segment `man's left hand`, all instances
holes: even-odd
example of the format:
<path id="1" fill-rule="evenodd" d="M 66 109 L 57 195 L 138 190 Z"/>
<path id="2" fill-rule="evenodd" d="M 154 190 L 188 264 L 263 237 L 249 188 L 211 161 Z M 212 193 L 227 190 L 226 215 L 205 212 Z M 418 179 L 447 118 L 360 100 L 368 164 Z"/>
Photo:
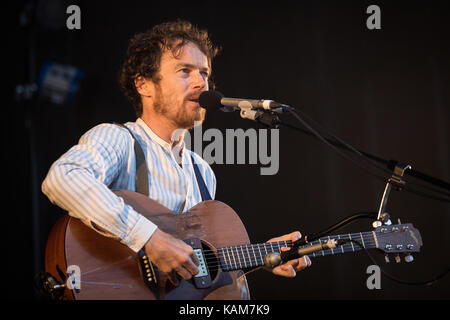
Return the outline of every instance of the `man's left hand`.
<path id="1" fill-rule="evenodd" d="M 311 265 L 311 259 L 306 255 L 300 258 L 291 260 L 284 263 L 272 269 L 266 268 L 268 270 L 277 275 L 287 277 L 295 277 L 297 271 L 300 271 Z M 298 230 L 289 234 L 274 238 L 270 239 L 268 242 L 286 241 L 290 240 L 293 242 L 301 238 L 301 234 Z M 291 248 L 285 247 L 281 247 L 281 251 L 286 251 Z"/>

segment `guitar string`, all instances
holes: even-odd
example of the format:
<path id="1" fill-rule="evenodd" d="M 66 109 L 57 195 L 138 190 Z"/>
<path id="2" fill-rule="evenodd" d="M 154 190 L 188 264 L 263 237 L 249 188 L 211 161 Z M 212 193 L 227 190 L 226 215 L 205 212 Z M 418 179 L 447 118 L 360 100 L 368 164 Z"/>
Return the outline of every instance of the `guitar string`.
<path id="1" fill-rule="evenodd" d="M 263 243 L 257 244 L 245 244 L 233 246 L 229 246 L 220 248 L 213 250 L 202 250 L 205 255 L 211 254 L 215 254 L 219 250 L 226 250 L 239 249 L 242 247 L 245 249 L 255 247 L 257 247 L 259 250 L 262 245 L 264 251 L 267 247 L 278 246 L 287 247 L 292 246 L 292 240 L 286 240 L 284 241 L 270 242 Z M 353 234 L 339 235 L 321 238 L 317 240 L 311 242 L 307 245 L 302 247 L 306 247 L 309 245 L 313 245 L 321 243 L 331 240 L 336 239 L 351 240 L 349 239 L 360 238 L 361 240 L 361 235 L 363 236 L 362 239 L 364 243 L 369 243 L 372 245 L 376 243 L 371 232 L 365 233 L 360 234 L 360 233 Z M 332 249 L 334 250 L 339 248 L 343 246 L 338 247 Z M 286 244 L 282 245 L 283 242 Z M 332 250 L 330 249 L 324 249 L 327 250 Z"/>
<path id="2" fill-rule="evenodd" d="M 255 255 L 248 260 L 245 256 L 245 254 L 239 253 L 237 246 L 236 251 L 232 252 L 239 256 L 243 259 L 233 258 L 234 261 L 231 261 L 231 256 L 229 252 L 226 253 L 229 255 L 230 264 L 229 262 L 228 264 L 225 257 L 225 263 L 221 262 L 220 252 L 216 251 L 219 256 L 215 255 L 212 257 L 205 258 L 207 264 L 209 269 L 213 271 L 219 269 L 219 265 L 223 269 L 224 265 L 226 270 L 231 268 L 232 269 L 238 269 L 242 268 L 255 267 L 263 265 L 264 258 L 260 254 L 260 259 Z M 353 246 L 344 244 L 344 245 L 332 249 L 327 249 L 318 251 L 307 255 L 311 257 L 322 256 L 333 254 L 336 254 L 349 252 L 353 251 L 353 252 L 361 250 Z M 365 242 L 365 247 L 374 247 L 374 240 L 370 241 L 367 238 Z M 259 244 L 269 248 L 271 250 L 274 248 L 269 243 Z M 275 246 L 284 246 L 279 242 L 272 242 L 278 244 Z M 224 258 L 224 254 L 222 251 L 222 255 Z M 279 252 L 278 249 L 274 251 Z M 249 253 L 246 255 L 249 256 Z M 265 250 L 268 254 L 267 250 Z"/>
<path id="3" fill-rule="evenodd" d="M 208 268 L 211 271 L 215 271 L 221 269 L 225 271 L 229 271 L 255 267 L 264 266 L 263 258 L 259 259 L 261 260 L 257 260 L 245 261 L 248 263 L 242 263 L 238 264 L 238 262 L 229 264 L 220 263 L 214 263 L 219 261 L 216 260 L 212 262 L 209 259 Z M 313 258 L 315 257 L 326 256 L 332 254 L 336 254 L 352 252 L 358 251 L 362 250 L 359 248 L 354 248 L 356 249 L 351 249 L 347 251 L 342 252 L 340 251 L 332 253 L 330 249 L 328 252 L 324 252 L 320 255 L 321 251 L 315 252 L 316 253 L 307 254 L 308 256 Z"/>
<path id="4" fill-rule="evenodd" d="M 304 246 L 316 244 L 330 240 L 343 239 L 347 240 L 356 237 L 360 239 L 362 235 L 364 241 L 373 241 L 373 234 L 370 230 L 369 232 L 354 233 L 337 235 L 322 237 L 316 240 L 310 242 L 306 245 Z M 224 248 L 228 248 L 242 246 L 255 246 L 260 245 L 269 246 L 272 244 L 276 244 L 285 242 L 287 244 L 292 245 L 292 240 L 280 240 L 282 241 L 262 242 L 264 243 L 252 244 L 244 244 L 232 246 L 222 247 Z M 204 250 L 204 252 L 207 252 L 208 250 Z"/>
<path id="5" fill-rule="evenodd" d="M 264 251 L 266 254 L 273 251 L 273 247 L 277 252 L 281 252 L 281 247 L 289 247 L 289 245 L 283 244 L 276 244 L 272 245 L 264 244 L 259 244 L 257 245 L 245 245 L 221 248 L 214 250 L 205 250 L 204 256 L 206 260 L 213 258 L 213 259 L 217 259 L 217 255 L 222 256 L 224 261 L 233 259 L 236 263 L 243 259 L 244 262 L 253 261 L 254 256 L 260 256 L 261 258 Z M 318 251 L 317 252 L 325 251 L 326 253 L 331 252 L 332 255 L 334 252 L 339 253 L 343 253 L 340 251 L 347 251 L 355 249 L 351 244 L 344 244 L 332 249 L 326 249 Z M 376 243 L 372 240 L 366 239 L 364 242 L 366 247 L 376 247 Z M 304 246 L 305 249 L 309 246 Z M 349 238 L 344 240 L 350 240 Z M 257 249 L 259 251 L 254 251 Z"/>
<path id="6" fill-rule="evenodd" d="M 288 240 L 286 241 L 271 242 L 256 244 L 252 244 L 233 246 L 221 248 L 214 250 L 204 250 L 205 259 L 205 262 L 210 272 L 221 270 L 228 271 L 264 266 L 264 259 L 261 254 L 259 254 L 259 260 L 255 252 L 253 258 L 250 254 L 250 261 L 244 255 L 237 250 L 244 246 L 256 246 L 260 250 L 262 245 L 264 251 L 267 253 L 274 252 L 279 252 L 280 248 L 292 246 L 292 240 Z M 362 249 L 347 243 L 335 248 L 322 250 L 312 253 L 306 255 L 310 257 L 316 257 L 359 251 Z M 376 244 L 372 236 L 369 238 L 369 234 L 358 234 L 358 236 L 363 235 L 362 239 L 365 247 L 369 247 L 374 248 Z M 318 244 L 320 240 L 322 241 L 329 240 L 327 237 L 311 242 L 310 245 Z M 346 239 L 341 234 L 340 239 L 348 240 L 352 237 L 349 233 L 350 237 Z M 224 249 L 227 249 L 228 259 L 226 259 Z M 221 261 L 221 249 L 224 262 Z M 232 253 L 228 251 L 234 248 L 235 249 Z M 232 255 L 240 256 L 237 258 Z M 230 260 L 228 264 L 226 260 Z M 330 239 L 335 238 L 330 236 Z M 307 247 L 307 245 L 302 247 Z"/>
<path id="7" fill-rule="evenodd" d="M 310 254 L 314 255 L 333 254 L 344 253 L 352 251 L 358 251 L 358 249 L 349 245 L 347 246 L 343 246 L 331 249 L 327 249 L 318 251 Z M 258 254 L 253 255 L 249 253 L 247 255 L 245 254 L 239 253 L 243 259 L 240 259 L 247 263 L 251 262 L 253 263 L 256 261 L 263 260 L 264 258 L 262 255 Z M 222 258 L 225 252 L 217 252 L 219 256 L 215 255 L 210 255 L 204 259 L 210 261 L 216 261 Z M 367 243 L 365 247 L 371 247 L 372 249 L 373 244 L 369 244 Z M 281 252 L 277 249 L 269 252 Z M 224 258 L 225 264 L 228 259 Z M 237 262 L 238 259 L 233 259 Z M 248 258 L 246 257 L 251 256 Z"/>
<path id="8" fill-rule="evenodd" d="M 227 264 L 225 262 L 225 265 L 219 261 L 219 263 L 213 263 L 217 262 L 217 257 L 212 264 L 207 263 L 209 271 L 216 271 L 221 269 L 224 271 L 230 271 L 242 269 L 249 268 L 264 266 L 263 257 L 260 262 L 257 258 L 255 262 L 254 260 L 251 260 L 251 265 L 249 261 L 244 264 L 236 262 L 237 263 Z M 307 256 L 312 257 L 327 256 L 325 255 L 353 252 L 363 250 L 358 247 L 353 247 L 349 246 L 348 251 L 343 252 L 340 250 L 336 252 L 331 252 L 331 249 L 324 250 L 315 252 L 316 253 L 307 254 Z M 319 253 L 323 252 L 323 254 Z"/>
<path id="9" fill-rule="evenodd" d="M 212 250 L 202 250 L 205 259 L 205 263 L 210 271 L 222 270 L 237 270 L 243 268 L 264 266 L 264 258 L 262 255 L 262 250 L 266 253 L 275 252 L 280 252 L 282 247 L 291 247 L 293 244 L 291 240 L 278 241 L 255 244 L 246 244 L 224 247 Z M 342 239 L 346 240 L 355 239 L 361 239 L 365 246 L 376 247 L 376 243 L 371 232 L 336 235 L 321 238 L 311 242 L 307 245 L 301 246 L 306 248 L 310 246 L 334 239 Z M 307 255 L 311 257 L 322 256 L 360 250 L 347 243 L 332 249 L 326 249 L 318 251 Z M 255 252 L 256 248 L 259 252 L 259 254 Z M 252 253 L 247 249 L 251 249 Z"/>

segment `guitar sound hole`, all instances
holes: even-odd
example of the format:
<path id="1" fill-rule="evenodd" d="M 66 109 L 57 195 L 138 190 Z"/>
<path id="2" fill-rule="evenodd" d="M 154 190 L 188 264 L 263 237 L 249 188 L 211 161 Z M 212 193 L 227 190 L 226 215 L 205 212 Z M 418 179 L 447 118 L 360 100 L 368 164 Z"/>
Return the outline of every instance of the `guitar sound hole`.
<path id="1" fill-rule="evenodd" d="M 217 250 L 209 246 L 204 242 L 202 240 L 202 247 L 204 255 L 208 269 L 211 279 L 212 282 L 216 279 L 220 265 L 217 254 Z"/>

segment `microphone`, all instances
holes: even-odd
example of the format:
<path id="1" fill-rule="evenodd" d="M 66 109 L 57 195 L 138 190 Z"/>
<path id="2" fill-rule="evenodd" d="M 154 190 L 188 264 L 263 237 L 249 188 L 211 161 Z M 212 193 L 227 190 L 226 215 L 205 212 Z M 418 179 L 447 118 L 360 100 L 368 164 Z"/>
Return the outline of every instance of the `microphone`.
<path id="1" fill-rule="evenodd" d="M 199 99 L 199 103 L 201 107 L 210 110 L 220 110 L 226 112 L 236 111 L 244 109 L 255 109 L 270 110 L 275 111 L 275 109 L 284 108 L 290 108 L 289 106 L 276 102 L 272 100 L 266 100 L 262 99 L 258 100 L 254 99 L 250 99 L 232 98 L 224 97 L 223 94 L 217 91 L 205 91 L 200 94 Z"/>
<path id="2" fill-rule="evenodd" d="M 275 252 L 268 253 L 264 258 L 264 262 L 266 267 L 273 268 L 279 265 L 284 262 L 302 257 L 303 256 L 314 252 L 328 249 L 332 249 L 337 248 L 335 247 L 341 243 L 333 239 L 326 242 L 304 247 L 290 249 L 289 251 Z"/>

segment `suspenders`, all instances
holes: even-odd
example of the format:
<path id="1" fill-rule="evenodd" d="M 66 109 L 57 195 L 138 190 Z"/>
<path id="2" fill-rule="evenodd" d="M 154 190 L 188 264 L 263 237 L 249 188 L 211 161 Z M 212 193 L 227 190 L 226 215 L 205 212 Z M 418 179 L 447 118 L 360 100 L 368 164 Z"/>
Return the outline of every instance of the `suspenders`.
<path id="1" fill-rule="evenodd" d="M 136 176 L 135 191 L 139 193 L 143 194 L 147 196 L 149 195 L 149 188 L 148 175 L 147 173 L 148 171 L 145 159 L 145 155 L 139 143 L 129 128 L 122 124 L 116 123 L 115 124 L 127 129 L 131 135 L 134 141 L 134 147 L 136 162 Z"/>
<path id="2" fill-rule="evenodd" d="M 198 166 L 195 162 L 194 158 L 191 154 L 191 160 L 194 167 L 195 174 L 199 188 L 201 193 L 202 201 L 211 200 L 213 200 L 212 199 L 204 181 L 204 180 L 199 170 Z"/>
<path id="3" fill-rule="evenodd" d="M 143 194 L 147 196 L 149 195 L 148 169 L 146 164 L 145 155 L 139 143 L 130 129 L 123 124 L 115 123 L 115 124 L 127 129 L 130 133 L 134 141 L 134 147 L 136 158 L 136 192 Z M 201 174 L 197 164 L 196 164 L 192 155 L 191 156 L 191 160 L 194 167 L 195 176 L 201 193 L 202 201 L 211 200 L 212 199 Z"/>

